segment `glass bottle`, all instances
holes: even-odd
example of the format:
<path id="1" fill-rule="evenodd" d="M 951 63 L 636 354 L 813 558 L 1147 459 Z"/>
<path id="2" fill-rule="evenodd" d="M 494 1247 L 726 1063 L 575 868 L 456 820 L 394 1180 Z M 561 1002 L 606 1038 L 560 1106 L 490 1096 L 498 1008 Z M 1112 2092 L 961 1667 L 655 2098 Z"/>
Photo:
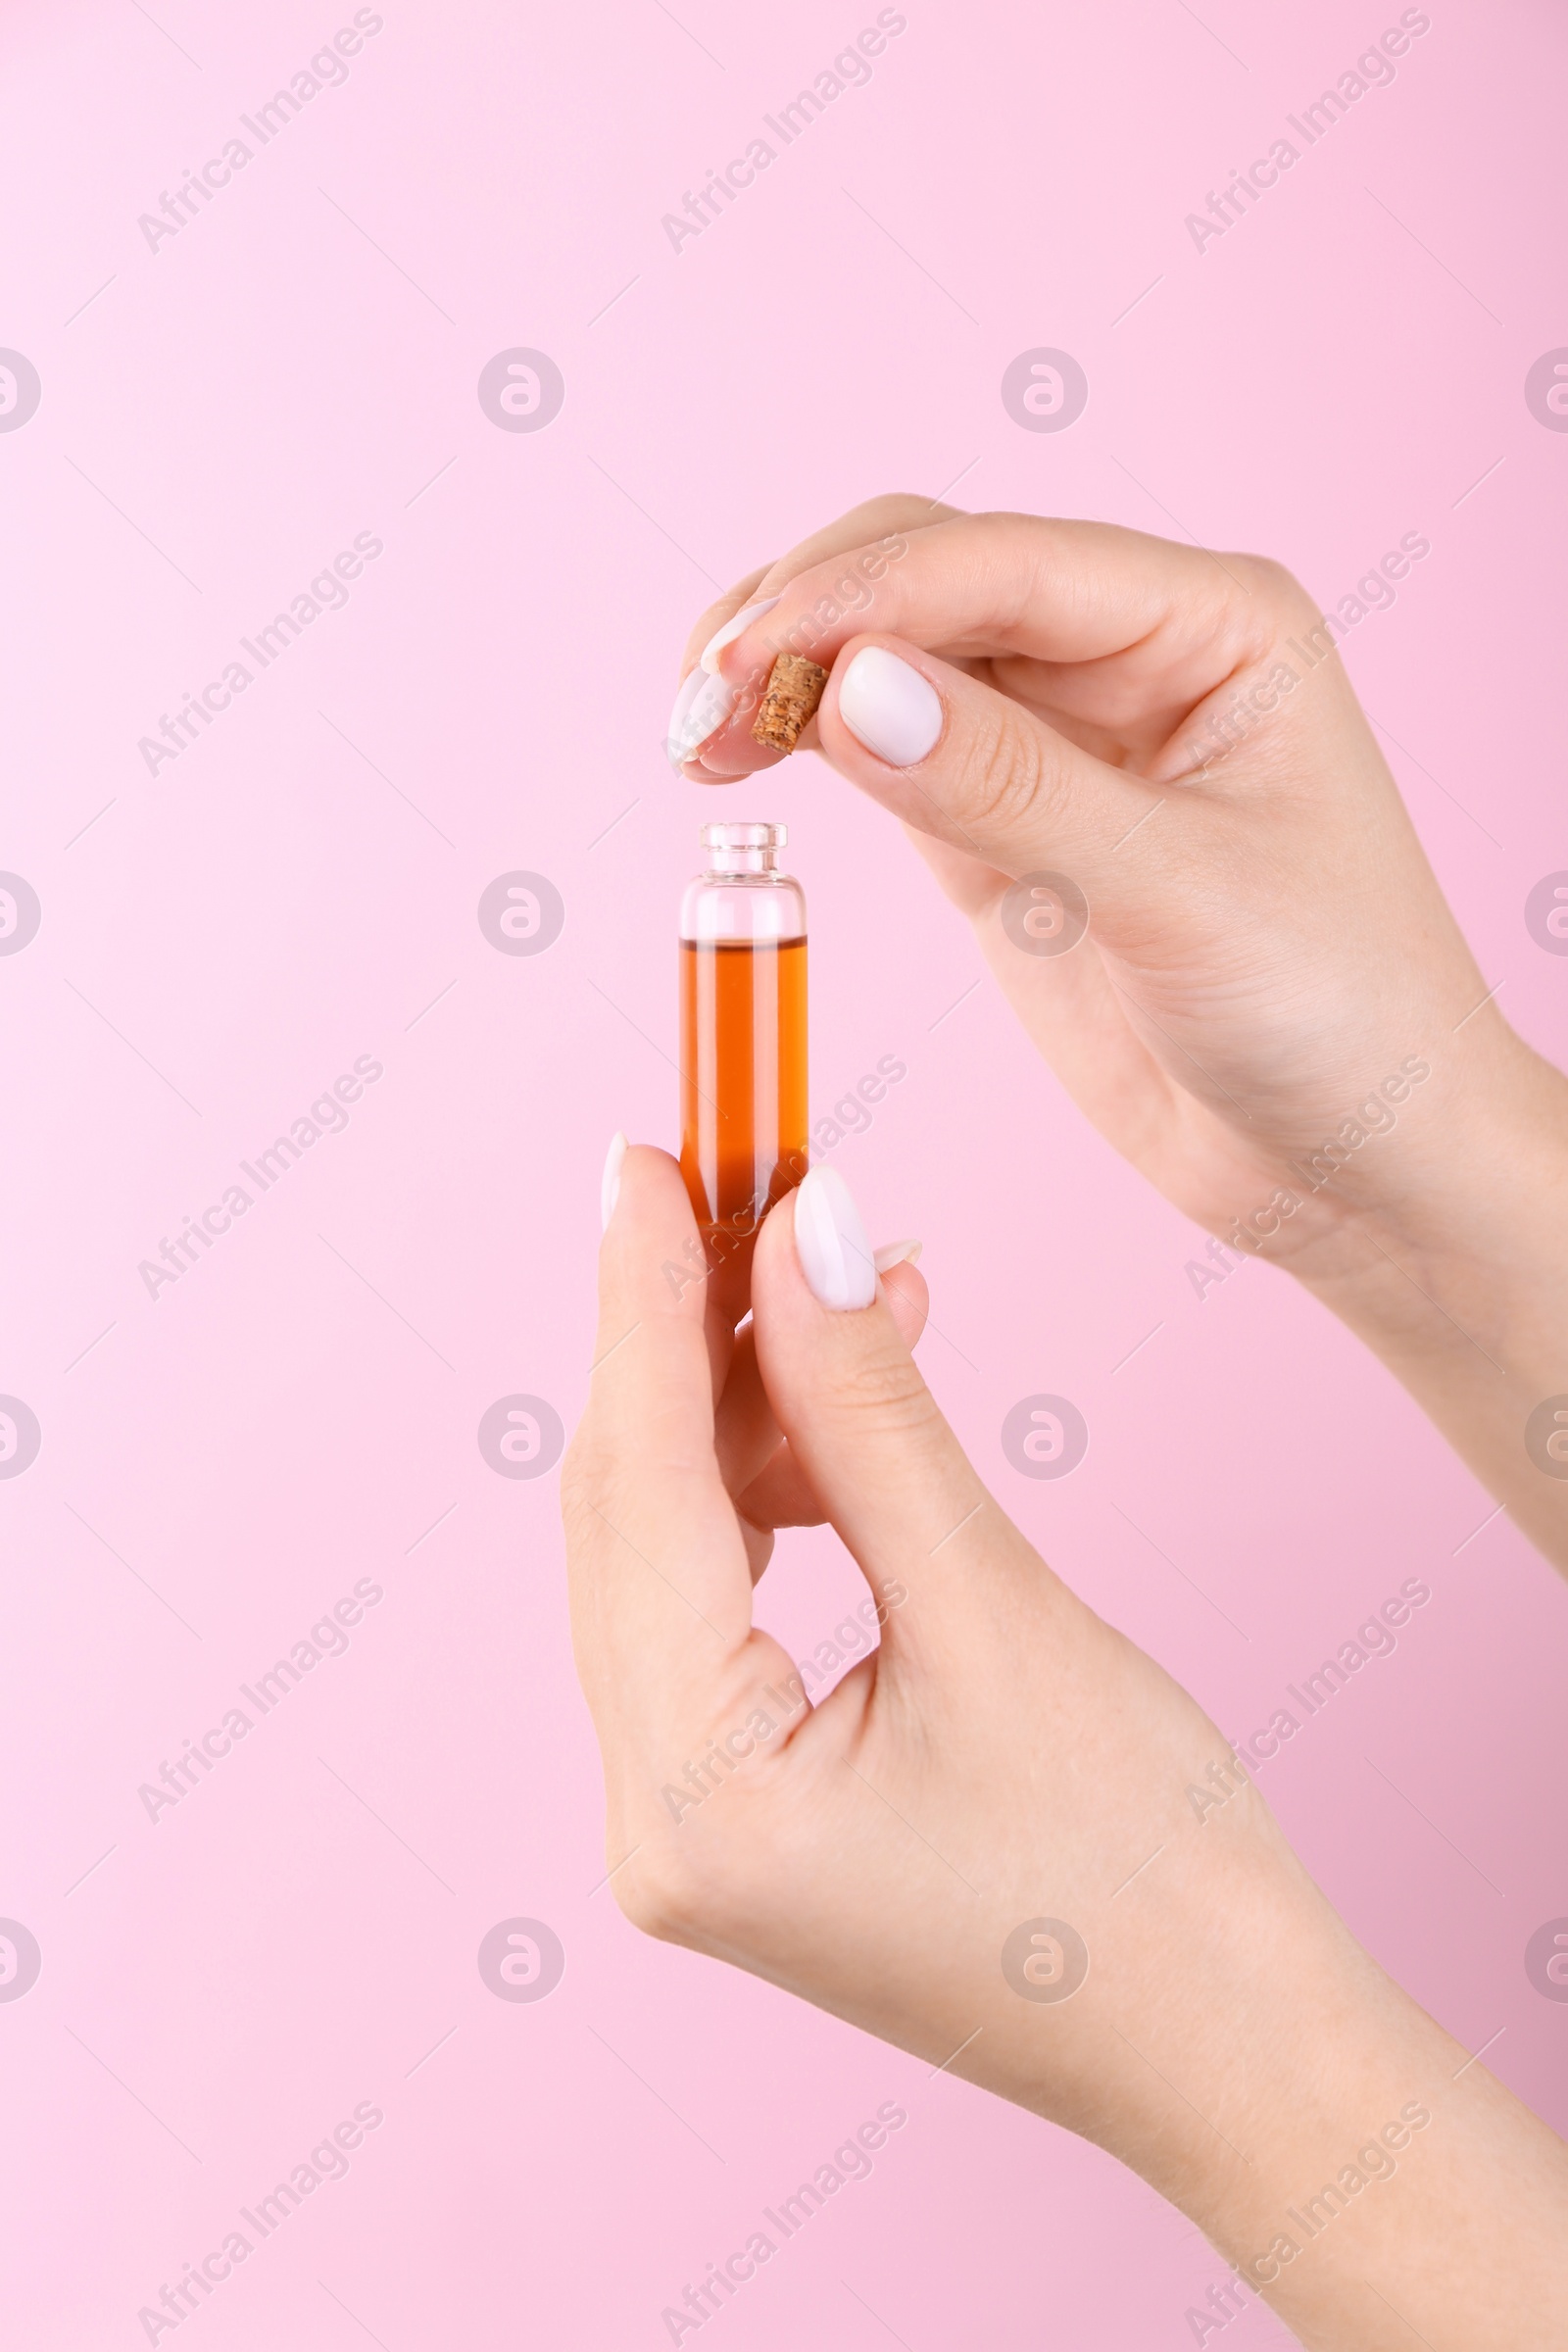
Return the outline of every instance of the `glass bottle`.
<path id="1" fill-rule="evenodd" d="M 725 822 L 701 827 L 709 867 L 689 882 L 680 913 L 682 1171 L 710 1262 L 727 1257 L 745 1264 L 768 1208 L 803 1179 L 808 1167 L 807 956 L 805 898 L 798 882 L 777 870 L 777 858 L 788 837 L 782 823 Z"/>

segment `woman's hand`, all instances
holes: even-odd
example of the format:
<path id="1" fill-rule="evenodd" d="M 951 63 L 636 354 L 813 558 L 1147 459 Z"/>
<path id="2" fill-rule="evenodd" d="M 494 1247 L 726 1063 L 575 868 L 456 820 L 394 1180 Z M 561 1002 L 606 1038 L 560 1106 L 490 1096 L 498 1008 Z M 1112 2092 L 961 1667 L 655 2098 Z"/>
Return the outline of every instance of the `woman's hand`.
<path id="1" fill-rule="evenodd" d="M 1420 2335 L 1439 2352 L 1492 2352 L 1568 2332 L 1568 2296 L 1549 2233 L 1563 2216 L 1564 2161 L 1559 2145 L 1361 1954 L 1297 1862 L 1213 1726 L 1160 1669 L 1075 1598 L 989 1497 L 917 1373 L 906 1343 L 923 1315 L 923 1283 L 903 1265 L 881 1282 L 843 1179 L 818 1169 L 768 1217 L 753 1262 L 754 1324 L 739 1344 L 708 1297 L 693 1216 L 675 1163 L 646 1148 L 626 1153 L 603 1250 L 594 1396 L 563 1476 L 576 1652 L 606 1759 L 611 1885 L 641 1927 L 745 1968 L 1107 2146 L 1192 2215 L 1241 2270 L 1310 2345 L 1397 2352 Z M 881 1648 L 812 1706 L 783 1647 L 753 1624 L 753 1578 L 765 1561 L 771 1524 L 827 1515 L 855 1557 L 884 1620 Z"/>
<path id="2" fill-rule="evenodd" d="M 716 784 L 774 762 L 750 737 L 751 715 L 777 650 L 804 651 L 833 673 L 808 743 L 900 819 L 964 914 L 1015 1010 L 1089 1118 L 1179 1207 L 1233 1247 L 1285 1263 L 1377 1347 L 1542 1544 L 1568 1563 L 1568 1426 L 1544 1409 L 1568 1386 L 1568 1255 L 1558 1204 L 1568 1165 L 1568 1085 L 1509 1030 L 1452 919 L 1319 613 L 1298 584 L 1273 562 L 1181 547 L 1111 526 L 1004 514 L 971 516 L 898 497 L 858 510 L 738 588 L 698 622 L 671 742 L 689 776 Z M 1543 1468 L 1542 1446 L 1555 1432 L 1562 1463 Z"/>

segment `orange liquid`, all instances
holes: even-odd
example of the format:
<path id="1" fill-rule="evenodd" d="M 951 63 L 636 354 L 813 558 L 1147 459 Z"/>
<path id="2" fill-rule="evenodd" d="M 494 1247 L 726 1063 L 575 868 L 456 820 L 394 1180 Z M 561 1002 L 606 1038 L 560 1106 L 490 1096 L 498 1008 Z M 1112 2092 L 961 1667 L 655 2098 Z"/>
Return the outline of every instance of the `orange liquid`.
<path id="1" fill-rule="evenodd" d="M 770 1205 L 801 1182 L 808 1167 L 807 943 L 804 938 L 782 943 L 680 943 L 681 980 L 682 1171 L 705 1242 L 746 1255 Z"/>

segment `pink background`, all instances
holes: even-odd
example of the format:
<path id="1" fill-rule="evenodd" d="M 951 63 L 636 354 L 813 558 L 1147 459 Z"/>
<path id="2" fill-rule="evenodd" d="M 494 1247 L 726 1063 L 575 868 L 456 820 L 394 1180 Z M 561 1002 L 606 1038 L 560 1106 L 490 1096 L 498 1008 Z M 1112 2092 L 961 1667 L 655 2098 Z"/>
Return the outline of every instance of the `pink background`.
<path id="1" fill-rule="evenodd" d="M 733 2350 L 1177 2347 L 1220 2259 L 1106 2157 L 747 1979 L 637 1937 L 602 1889 L 600 1775 L 568 1650 L 554 1481 L 499 1478 L 477 1450 L 479 1415 L 517 1391 L 577 1416 L 589 1358 L 599 1171 L 610 1132 L 673 1139 L 673 910 L 712 800 L 668 775 L 661 741 L 685 629 L 718 586 L 879 488 L 1110 519 L 1278 555 L 1331 604 L 1409 530 L 1433 550 L 1346 649 L 1431 854 L 1511 1019 L 1560 1058 L 1568 968 L 1526 933 L 1526 893 L 1568 859 L 1562 806 L 1563 437 L 1527 411 L 1525 371 L 1568 334 L 1561 283 L 1563 24 L 1548 5 L 1432 6 L 1430 31 L 1235 229 L 1198 254 L 1183 221 L 1399 17 L 1396 6 L 1157 0 L 1094 10 L 907 3 L 906 31 L 710 227 L 674 253 L 660 221 L 876 17 L 871 4 L 387 7 L 351 68 L 156 252 L 136 221 L 353 17 L 346 5 L 11 0 L 0 34 L 9 269 L 0 337 L 40 370 L 42 406 L 0 449 L 8 701 L 1 861 L 40 894 L 42 928 L 0 971 L 6 1120 L 0 1385 L 39 1415 L 43 1449 L 0 1494 L 6 1821 L 0 1909 L 38 1937 L 42 1975 L 0 2018 L 8 2331 L 38 2350 L 145 2342 L 136 2315 L 363 2101 L 385 2121 L 187 2323 L 212 2347 L 658 2346 L 662 2311 L 887 2099 L 910 2117 L 877 2160 L 710 2326 Z M 1529 1934 L 1568 1906 L 1560 1835 L 1568 1605 L 1494 1504 L 1383 1372 L 1282 1278 L 1250 1266 L 1199 1301 L 1183 1269 L 1201 1240 L 1090 1133 L 983 982 L 971 940 L 881 815 L 808 757 L 735 814 L 782 814 L 812 907 L 816 1111 L 890 1053 L 909 1074 L 838 1155 L 878 1238 L 921 1234 L 934 1295 L 926 1370 L 988 1480 L 1072 1582 L 1243 1735 L 1409 1576 L 1433 1601 L 1268 1770 L 1267 1790 L 1307 1861 L 1371 1950 L 1524 2097 L 1568 2124 L 1567 2015 L 1525 1977 Z M 156 1824 L 136 1792 L 363 1577 L 383 1590 L 351 1640 Z M 150 777 L 136 744 L 363 531 L 385 552 L 195 743 Z M 156 1300 L 136 1268 L 363 1054 L 384 1072 L 329 1135 Z M 762 1614 L 800 1649 L 825 1637 L 858 1591 L 834 1541 L 786 1544 Z M 1091 1451 L 1061 1485 L 1025 1482 L 1000 1451 L 1004 1413 L 1037 1390 L 1080 1404 Z M 1040 344 L 1076 355 L 1092 392 L 1070 431 L 1021 431 L 998 396 L 1006 364 Z M 480 891 L 514 867 L 550 876 L 567 918 L 547 954 L 498 955 L 475 921 Z M 498 431 L 475 398 L 480 368 L 514 345 L 557 361 L 566 403 L 541 433 Z M 556 1930 L 566 1975 L 539 2003 L 496 1999 L 475 1967 L 481 1936 L 517 1914 Z"/>

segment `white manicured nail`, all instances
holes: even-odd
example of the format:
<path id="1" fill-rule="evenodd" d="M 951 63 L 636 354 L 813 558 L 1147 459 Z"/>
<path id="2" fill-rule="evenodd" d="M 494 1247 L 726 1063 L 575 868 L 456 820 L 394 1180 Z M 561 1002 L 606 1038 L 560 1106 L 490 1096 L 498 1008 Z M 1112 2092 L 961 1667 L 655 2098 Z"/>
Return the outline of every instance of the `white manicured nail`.
<path id="1" fill-rule="evenodd" d="M 628 1147 L 628 1139 L 624 1133 L 617 1131 L 612 1138 L 606 1158 L 602 1179 L 601 1195 L 602 1228 L 607 1229 L 613 1213 L 619 1195 L 622 1163 Z"/>
<path id="2" fill-rule="evenodd" d="M 811 1168 L 795 1194 L 794 1230 L 798 1255 L 807 1283 L 819 1302 L 832 1309 L 859 1309 L 871 1304 L 876 1293 L 877 1274 L 873 1256 L 856 1202 L 843 1177 L 829 1165 Z"/>
<path id="3" fill-rule="evenodd" d="M 698 665 L 710 674 L 717 674 L 719 656 L 726 647 L 740 637 L 757 618 L 773 609 L 780 600 L 774 596 L 747 605 L 712 635 L 704 648 Z"/>
<path id="4" fill-rule="evenodd" d="M 943 732 L 943 703 L 929 682 L 906 662 L 881 647 L 867 647 L 855 657 L 839 686 L 838 710 L 848 727 L 869 751 L 895 767 L 907 767 L 926 758 Z"/>
<path id="5" fill-rule="evenodd" d="M 677 695 L 670 718 L 666 749 L 671 764 L 678 768 L 730 717 L 740 691 L 720 677 L 710 674 L 699 665 L 688 675 Z"/>
<path id="6" fill-rule="evenodd" d="M 874 1253 L 874 1266 L 879 1275 L 902 1263 L 916 1263 L 921 1255 L 923 1245 L 918 1239 L 906 1239 L 877 1249 Z"/>
<path id="7" fill-rule="evenodd" d="M 684 739 L 687 715 L 694 701 L 706 683 L 706 674 L 699 665 L 686 675 L 677 692 L 667 728 L 665 750 L 673 765 L 679 765 L 677 747 Z"/>

